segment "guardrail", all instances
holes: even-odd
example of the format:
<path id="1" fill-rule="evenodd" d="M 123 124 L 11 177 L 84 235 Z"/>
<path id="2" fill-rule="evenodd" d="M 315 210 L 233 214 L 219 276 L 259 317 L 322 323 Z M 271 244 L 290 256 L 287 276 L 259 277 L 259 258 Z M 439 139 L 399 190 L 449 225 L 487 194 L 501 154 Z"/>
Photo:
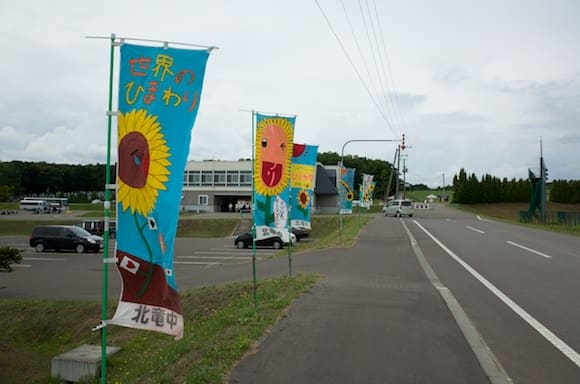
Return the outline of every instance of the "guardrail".
<path id="1" fill-rule="evenodd" d="M 520 211 L 520 222 L 525 223 L 553 224 L 568 227 L 573 227 L 580 226 L 580 212 L 554 211 L 546 211 L 544 220 L 543 221 L 541 215 L 532 215 L 527 211 Z"/>

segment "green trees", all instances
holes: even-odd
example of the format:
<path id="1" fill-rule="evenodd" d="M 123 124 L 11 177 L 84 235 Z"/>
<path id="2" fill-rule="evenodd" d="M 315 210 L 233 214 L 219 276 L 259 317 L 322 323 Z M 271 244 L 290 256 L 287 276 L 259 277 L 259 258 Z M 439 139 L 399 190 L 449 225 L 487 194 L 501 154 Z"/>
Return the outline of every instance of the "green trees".
<path id="1" fill-rule="evenodd" d="M 343 158 L 345 168 L 356 168 L 354 185 L 356 190 L 362 182 L 362 174 L 369 174 L 374 175 L 374 181 L 376 181 L 376 188 L 373 194 L 375 200 L 382 198 L 386 190 L 392 166 L 389 162 L 383 160 L 369 159 L 362 157 L 348 155 Z M 317 161 L 324 165 L 337 165 L 340 161 L 340 154 L 333 152 L 322 152 L 317 154 Z M 391 193 L 395 190 L 394 178 L 391 187 Z M 358 193 L 354 195 L 358 197 Z"/>
<path id="2" fill-rule="evenodd" d="M 502 179 L 486 174 L 479 180 L 475 174 L 468 176 L 466 170 L 461 168 L 459 174 L 455 175 L 453 179 L 453 185 L 454 191 L 453 202 L 463 204 L 491 203 L 502 202 L 529 202 L 531 183 L 527 180 L 517 180 L 514 178 L 508 181 L 507 178 Z"/>
<path id="3" fill-rule="evenodd" d="M 94 191 L 102 191 L 105 184 L 105 165 L 98 164 L 94 165 L 81 165 L 55 164 L 43 162 L 32 162 L 13 161 L 9 162 L 0 162 L 0 201 L 8 201 L 16 199 L 20 196 L 29 195 L 62 193 L 66 194 L 81 191 L 87 191 L 83 195 L 88 196 L 87 192 Z M 113 168 L 112 175 L 116 173 Z M 75 199 L 70 199 L 72 203 Z"/>
<path id="4" fill-rule="evenodd" d="M 550 201 L 558 203 L 567 203 L 571 204 L 580 203 L 580 181 L 576 180 L 554 180 L 551 185 L 549 197 Z"/>

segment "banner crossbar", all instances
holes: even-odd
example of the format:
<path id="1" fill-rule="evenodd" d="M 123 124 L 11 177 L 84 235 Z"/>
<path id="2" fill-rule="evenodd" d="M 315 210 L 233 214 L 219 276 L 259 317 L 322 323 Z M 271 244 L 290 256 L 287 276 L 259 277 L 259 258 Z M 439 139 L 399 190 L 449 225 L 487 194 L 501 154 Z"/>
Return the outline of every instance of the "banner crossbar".
<path id="1" fill-rule="evenodd" d="M 219 49 L 219 47 L 215 46 L 202 45 L 198 44 L 186 43 L 171 41 L 137 38 L 129 37 L 125 37 L 115 36 L 114 34 L 110 36 L 86 36 L 86 38 L 91 39 L 105 39 L 109 40 L 113 39 L 119 39 L 121 43 L 128 40 L 131 41 L 137 41 L 153 43 L 158 43 L 162 44 L 167 49 L 169 44 L 176 45 L 186 46 L 200 48 L 205 48 L 210 52 L 215 49 Z"/>

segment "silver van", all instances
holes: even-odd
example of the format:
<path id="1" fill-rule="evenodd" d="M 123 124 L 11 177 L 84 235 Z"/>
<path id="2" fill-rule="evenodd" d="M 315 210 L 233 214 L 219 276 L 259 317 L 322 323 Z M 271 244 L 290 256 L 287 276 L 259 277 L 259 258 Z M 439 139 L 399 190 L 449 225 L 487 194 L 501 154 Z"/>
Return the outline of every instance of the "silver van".
<path id="1" fill-rule="evenodd" d="M 409 200 L 395 199 L 396 200 L 391 200 L 383 207 L 382 211 L 384 216 L 393 216 L 397 217 L 404 216 L 412 217 L 414 213 L 414 209 L 413 202 Z"/>

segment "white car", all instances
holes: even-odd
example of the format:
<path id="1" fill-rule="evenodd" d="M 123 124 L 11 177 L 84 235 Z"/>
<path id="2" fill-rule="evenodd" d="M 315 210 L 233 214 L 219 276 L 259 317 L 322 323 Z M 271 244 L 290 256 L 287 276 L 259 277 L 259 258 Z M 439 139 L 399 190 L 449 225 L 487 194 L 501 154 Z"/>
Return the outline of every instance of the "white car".
<path id="1" fill-rule="evenodd" d="M 412 201 L 408 200 L 394 199 L 396 200 L 391 200 L 383 207 L 382 211 L 384 216 L 392 216 L 399 217 L 404 215 L 410 217 L 412 217 L 414 213 L 414 207 Z"/>

